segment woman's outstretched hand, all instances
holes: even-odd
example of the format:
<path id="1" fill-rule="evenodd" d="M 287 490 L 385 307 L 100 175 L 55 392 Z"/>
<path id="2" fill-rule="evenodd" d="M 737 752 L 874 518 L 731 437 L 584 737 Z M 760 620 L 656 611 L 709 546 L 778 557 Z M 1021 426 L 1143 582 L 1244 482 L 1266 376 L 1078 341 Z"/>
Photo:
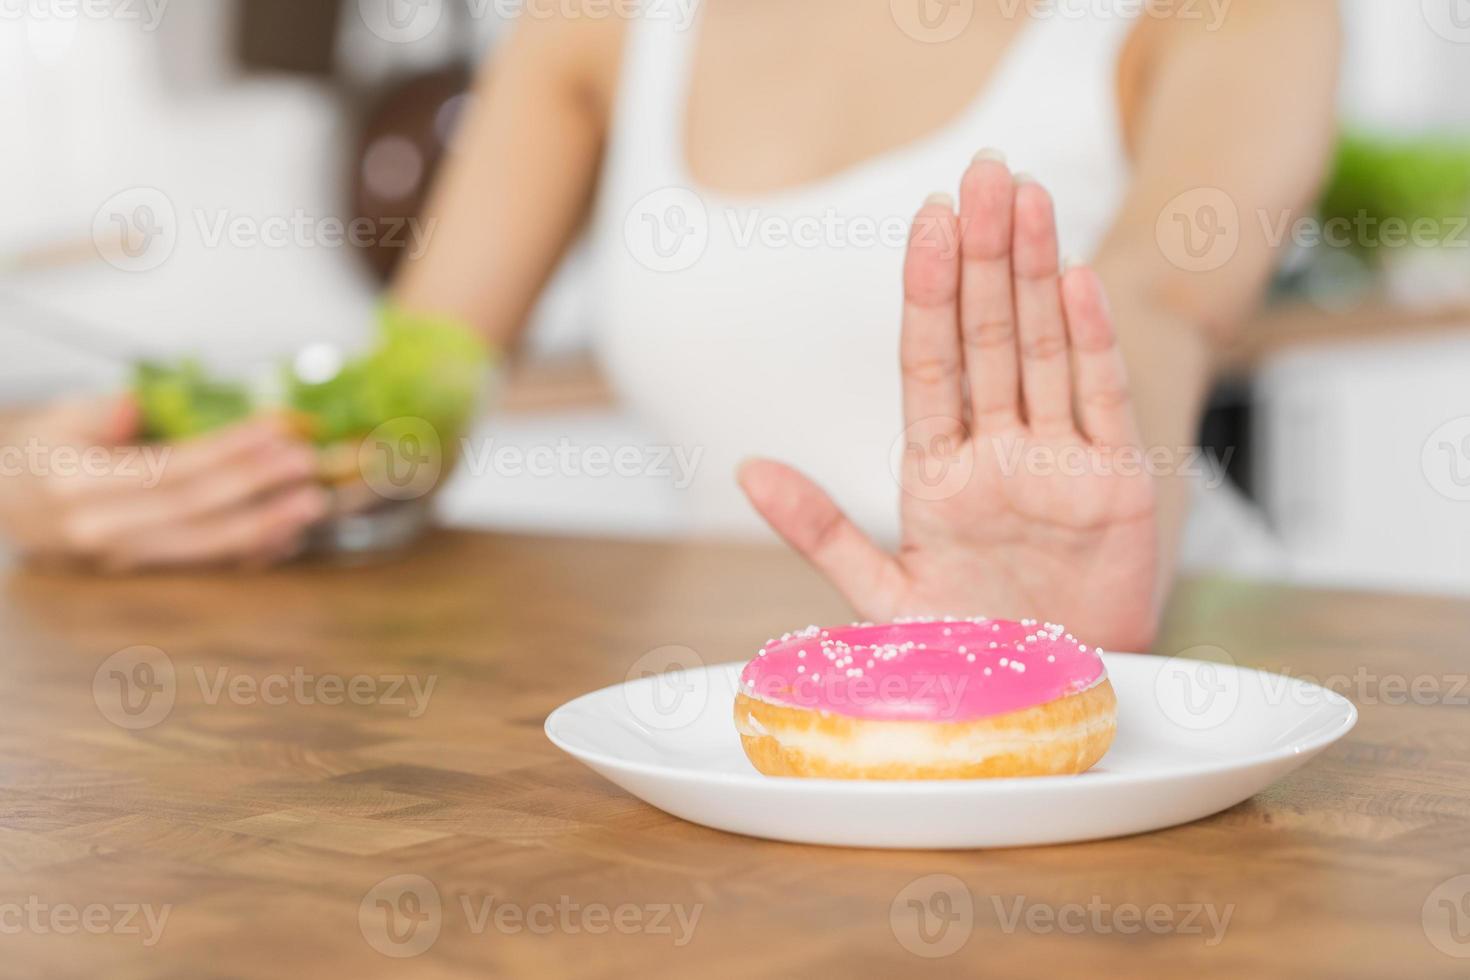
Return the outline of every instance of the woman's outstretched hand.
<path id="1" fill-rule="evenodd" d="M 1148 649 L 1156 629 L 1159 562 L 1154 479 L 1145 468 L 1122 356 L 1100 280 L 1090 268 L 1060 269 L 1053 202 L 1040 184 L 1013 177 L 1003 162 L 981 155 L 963 177 L 959 216 L 948 197 L 930 198 L 914 221 L 905 268 L 901 360 L 905 430 L 902 468 L 901 545 L 897 556 L 881 550 L 810 480 L 784 464 L 759 459 L 743 465 L 739 479 L 750 500 L 772 527 L 834 583 L 864 618 L 875 620 L 922 614 L 980 615 L 1062 622 L 1082 640 L 1114 649 Z"/>

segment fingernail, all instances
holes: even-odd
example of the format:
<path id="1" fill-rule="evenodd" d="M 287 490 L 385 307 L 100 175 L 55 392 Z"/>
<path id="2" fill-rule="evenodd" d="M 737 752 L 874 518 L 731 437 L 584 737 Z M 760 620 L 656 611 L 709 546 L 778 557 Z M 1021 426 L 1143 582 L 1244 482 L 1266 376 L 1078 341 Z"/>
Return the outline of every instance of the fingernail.
<path id="1" fill-rule="evenodd" d="M 955 206 L 955 202 L 952 195 L 944 192 L 936 192 L 928 196 L 923 204 L 927 207 L 930 206 L 942 206 L 947 208 L 953 210 Z"/>
<path id="2" fill-rule="evenodd" d="M 1013 175 L 1014 182 L 1018 184 L 1033 183 L 1037 182 L 1035 178 L 1028 172 L 1018 172 Z"/>
<path id="3" fill-rule="evenodd" d="M 998 149 L 992 148 L 984 148 L 975 154 L 972 163 L 993 162 L 1004 164 L 1008 161 L 1004 152 Z"/>
<path id="4" fill-rule="evenodd" d="M 1061 266 L 1061 273 L 1064 275 L 1073 269 L 1081 267 L 1084 263 L 1072 256 L 1068 256 L 1063 259 Z"/>

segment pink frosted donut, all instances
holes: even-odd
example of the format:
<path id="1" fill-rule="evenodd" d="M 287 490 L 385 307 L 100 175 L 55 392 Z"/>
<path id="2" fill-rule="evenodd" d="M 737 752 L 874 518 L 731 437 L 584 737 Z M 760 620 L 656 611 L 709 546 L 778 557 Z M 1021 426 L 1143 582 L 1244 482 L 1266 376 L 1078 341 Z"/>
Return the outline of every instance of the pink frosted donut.
<path id="1" fill-rule="evenodd" d="M 765 774 L 834 778 L 913 779 L 997 777 L 1085 772 L 1107 751 L 1115 731 L 1116 701 L 1098 651 L 1076 640 L 1059 625 L 1039 622 L 949 618 L 802 630 L 768 642 L 742 672 L 734 717 L 748 758 Z"/>

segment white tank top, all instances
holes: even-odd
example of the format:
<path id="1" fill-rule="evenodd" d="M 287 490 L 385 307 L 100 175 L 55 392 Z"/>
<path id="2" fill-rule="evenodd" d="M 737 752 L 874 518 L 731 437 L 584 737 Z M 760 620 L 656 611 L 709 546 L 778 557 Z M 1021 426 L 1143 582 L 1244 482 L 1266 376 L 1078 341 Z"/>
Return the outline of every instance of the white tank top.
<path id="1" fill-rule="evenodd" d="M 732 477 L 739 460 L 758 454 L 789 462 L 816 479 L 863 528 L 889 543 L 897 537 L 898 487 L 889 467 L 902 430 L 898 360 L 902 263 L 908 224 L 927 194 L 954 189 L 975 151 L 988 146 L 1004 150 L 1012 166 L 1041 180 L 1055 196 L 1064 255 L 1088 258 L 1119 209 L 1129 175 L 1115 91 L 1120 53 L 1132 27 L 1130 18 L 1079 13 L 1034 19 L 1022 28 L 985 89 L 958 117 L 930 135 L 812 183 L 758 196 L 730 196 L 699 186 L 685 164 L 684 119 L 698 29 L 650 14 L 631 23 L 592 240 L 597 275 L 597 343 L 607 376 L 622 399 L 661 439 L 704 453 L 687 496 L 688 520 L 697 531 L 719 534 L 764 533 Z"/>

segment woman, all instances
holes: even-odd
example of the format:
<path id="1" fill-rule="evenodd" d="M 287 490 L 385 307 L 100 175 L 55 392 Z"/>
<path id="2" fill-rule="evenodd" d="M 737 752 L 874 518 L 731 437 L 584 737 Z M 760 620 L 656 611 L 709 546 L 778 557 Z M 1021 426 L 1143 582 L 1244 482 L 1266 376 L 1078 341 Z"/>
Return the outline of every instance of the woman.
<path id="1" fill-rule="evenodd" d="M 438 226 L 427 254 L 407 266 L 393 294 L 404 307 L 458 315 L 500 344 L 512 341 L 560 255 L 588 220 L 598 270 L 599 346 L 610 378 L 629 403 L 672 439 L 706 448 L 695 505 L 709 527 L 731 524 L 730 467 L 748 453 L 792 461 L 746 461 L 738 481 L 757 511 L 870 618 L 948 611 L 1056 620 L 1108 647 L 1148 646 L 1191 505 L 1191 483 L 1167 464 L 1142 471 L 1128 459 L 1191 445 L 1210 378 L 1211 350 L 1254 305 L 1274 260 L 1264 228 L 1310 200 L 1331 147 L 1337 27 L 1333 0 L 1238 0 L 1225 6 L 998 0 L 705 0 L 691 21 L 677 4 L 647 2 L 643 16 L 620 20 L 589 0 L 544 17 L 534 2 L 492 64 L 431 207 Z M 282 498 L 241 482 L 235 505 L 212 501 L 210 521 Z M 925 202 L 906 243 L 886 233 L 925 193 L 956 187 Z M 1068 254 L 1092 256 L 1092 267 L 1061 268 L 1058 227 Z M 286 524 L 270 524 L 251 554 L 270 553 Z M 900 494 L 888 469 L 893 446 L 903 449 Z M 859 526 L 899 543 L 896 556 L 881 550 Z"/>

